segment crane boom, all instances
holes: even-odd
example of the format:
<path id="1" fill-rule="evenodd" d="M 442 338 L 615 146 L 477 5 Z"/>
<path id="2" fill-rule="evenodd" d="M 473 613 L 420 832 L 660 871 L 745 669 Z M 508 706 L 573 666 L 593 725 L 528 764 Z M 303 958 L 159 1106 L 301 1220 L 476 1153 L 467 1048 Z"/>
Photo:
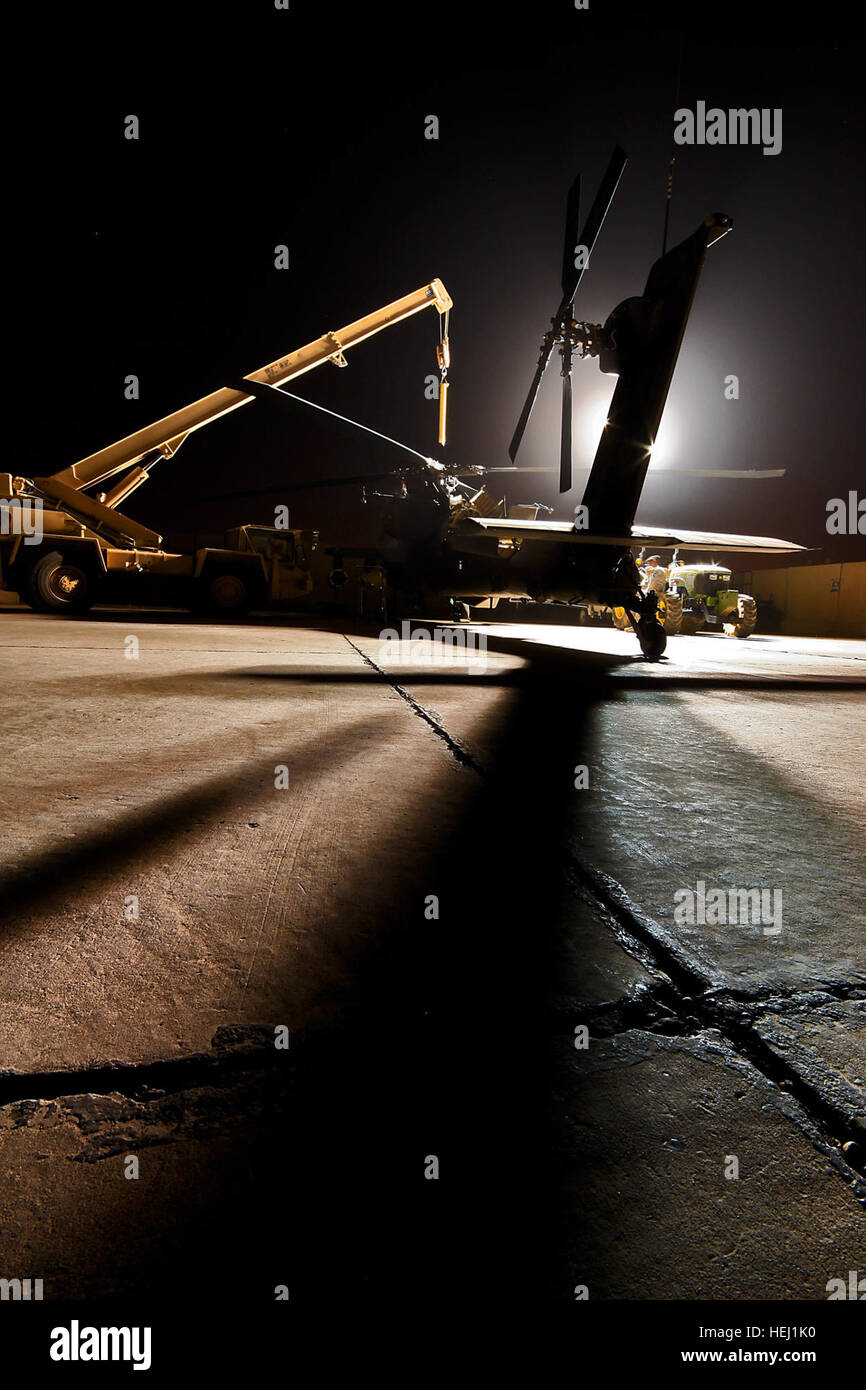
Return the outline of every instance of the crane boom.
<path id="1" fill-rule="evenodd" d="M 170 458 L 191 432 L 250 402 L 254 397 L 239 390 L 222 388 L 83 459 L 52 476 L 61 487 L 79 490 L 102 482 L 154 452 Z M 275 386 L 299 376 L 329 360 L 344 366 L 343 353 L 377 332 L 428 307 L 435 307 L 440 315 L 451 309 L 452 301 L 441 281 L 434 278 L 428 285 L 340 329 L 325 334 L 316 340 L 248 375 L 243 380 Z M 105 502 L 113 507 L 146 479 L 146 469 L 136 469 L 134 474 L 117 485 Z"/>

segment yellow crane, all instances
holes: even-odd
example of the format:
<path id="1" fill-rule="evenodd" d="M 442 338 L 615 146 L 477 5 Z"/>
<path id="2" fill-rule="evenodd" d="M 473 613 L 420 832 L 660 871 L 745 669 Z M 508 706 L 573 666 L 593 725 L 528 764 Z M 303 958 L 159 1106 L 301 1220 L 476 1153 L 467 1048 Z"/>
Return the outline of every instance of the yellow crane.
<path id="1" fill-rule="evenodd" d="M 27 479 L 0 472 L 0 518 L 6 522 L 0 534 L 0 588 L 17 592 L 23 601 L 43 611 L 84 612 L 99 594 L 132 602 L 132 586 L 113 582 L 121 576 L 151 578 L 148 598 L 176 592 L 185 583 L 188 597 L 220 612 L 240 612 L 257 598 L 284 596 L 286 568 L 294 573 L 288 591 L 307 591 L 310 566 L 299 563 L 296 548 L 298 533 L 258 527 L 254 546 L 244 527 L 232 531 L 233 545 L 227 549 L 203 548 L 189 555 L 162 551 L 162 536 L 117 510 L 119 505 L 146 481 L 155 462 L 173 457 L 190 433 L 251 402 L 264 386 L 278 387 L 329 361 L 345 367 L 345 354 L 367 338 L 427 308 L 436 308 L 442 325 L 437 360 L 444 373 L 448 358 L 447 322 L 452 301 L 440 279 L 434 279 L 425 286 L 250 373 L 234 388 L 221 388 L 52 475 Z M 42 536 L 38 541 L 9 522 L 26 511 L 40 516 Z M 110 490 L 91 497 L 85 489 L 98 487 L 128 470 Z M 444 390 L 440 410 L 440 442 L 444 442 Z"/>

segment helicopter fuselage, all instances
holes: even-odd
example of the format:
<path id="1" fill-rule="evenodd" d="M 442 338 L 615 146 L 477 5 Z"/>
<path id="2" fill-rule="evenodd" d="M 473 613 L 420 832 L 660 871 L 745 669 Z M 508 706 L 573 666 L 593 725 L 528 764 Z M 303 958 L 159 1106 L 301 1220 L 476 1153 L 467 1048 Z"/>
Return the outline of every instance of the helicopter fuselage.
<path id="1" fill-rule="evenodd" d="M 455 479 L 428 475 L 409 480 L 402 496 L 390 498 L 382 520 L 382 539 L 378 549 L 393 597 L 393 607 L 415 610 L 434 600 L 504 598 L 528 601 L 573 604 L 584 602 L 627 604 L 642 612 L 640 579 L 629 548 L 606 545 L 567 546 L 552 540 L 514 537 L 505 539 L 484 533 L 474 522 L 474 518 L 503 510 L 483 488 L 473 491 Z"/>

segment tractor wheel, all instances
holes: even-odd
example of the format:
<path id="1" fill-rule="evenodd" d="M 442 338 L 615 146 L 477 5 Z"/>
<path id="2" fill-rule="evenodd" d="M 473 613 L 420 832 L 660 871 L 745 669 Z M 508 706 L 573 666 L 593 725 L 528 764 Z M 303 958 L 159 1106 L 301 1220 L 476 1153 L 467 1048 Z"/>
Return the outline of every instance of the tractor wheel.
<path id="1" fill-rule="evenodd" d="M 693 617 L 684 616 L 681 623 L 680 629 L 680 633 L 684 635 L 692 635 L 699 631 L 702 625 L 700 620 Z"/>
<path id="2" fill-rule="evenodd" d="M 242 617 L 251 607 L 262 599 L 261 586 L 248 571 L 242 568 L 211 569 L 205 571 L 196 582 L 193 600 L 191 607 L 196 614 L 207 617 L 228 619 Z"/>
<path id="3" fill-rule="evenodd" d="M 30 574 L 27 592 L 27 600 L 36 611 L 72 615 L 82 614 L 89 609 L 95 598 L 93 585 L 87 571 L 78 565 L 68 560 L 60 552 L 50 552 L 38 561 Z"/>
<path id="4" fill-rule="evenodd" d="M 664 626 L 655 616 L 638 620 L 637 633 L 643 655 L 647 661 L 654 662 L 660 659 L 666 648 L 667 636 Z"/>
<path id="5" fill-rule="evenodd" d="M 659 616 L 667 635 L 676 635 L 681 632 L 683 623 L 683 600 L 679 594 L 666 594 L 660 597 L 659 610 Z"/>
<path id="6" fill-rule="evenodd" d="M 633 631 L 631 621 L 625 609 L 619 606 L 612 608 L 613 624 L 616 629 L 624 631 Z"/>
<path id="7" fill-rule="evenodd" d="M 738 617 L 736 621 L 727 622 L 723 624 L 725 635 L 743 640 L 749 637 L 755 629 L 757 622 L 757 607 L 755 599 L 748 595 L 741 594 L 738 598 Z"/>

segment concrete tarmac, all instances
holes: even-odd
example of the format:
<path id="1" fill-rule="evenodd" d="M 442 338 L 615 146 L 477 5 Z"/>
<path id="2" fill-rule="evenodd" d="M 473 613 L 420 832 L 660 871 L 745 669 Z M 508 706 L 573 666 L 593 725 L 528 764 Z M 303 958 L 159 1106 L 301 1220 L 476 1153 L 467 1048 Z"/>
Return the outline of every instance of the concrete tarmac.
<path id="1" fill-rule="evenodd" d="M 598 628 L 481 623 L 442 640 L 386 641 L 369 628 L 279 618 L 209 627 L 170 614 L 105 611 L 76 622 L 11 610 L 0 613 L 6 755 L 0 893 L 0 1277 L 43 1278 L 46 1297 L 104 1297 L 185 1282 L 203 1292 L 227 1281 L 264 1300 L 283 1282 L 298 1301 L 439 1297 L 457 1305 L 507 1289 L 510 1297 L 567 1303 L 582 1286 L 595 1298 L 825 1299 L 828 1280 L 866 1269 L 866 960 L 863 905 L 866 643 L 755 636 L 744 643 L 709 634 L 671 639 L 663 663 L 643 663 L 632 635 Z"/>

